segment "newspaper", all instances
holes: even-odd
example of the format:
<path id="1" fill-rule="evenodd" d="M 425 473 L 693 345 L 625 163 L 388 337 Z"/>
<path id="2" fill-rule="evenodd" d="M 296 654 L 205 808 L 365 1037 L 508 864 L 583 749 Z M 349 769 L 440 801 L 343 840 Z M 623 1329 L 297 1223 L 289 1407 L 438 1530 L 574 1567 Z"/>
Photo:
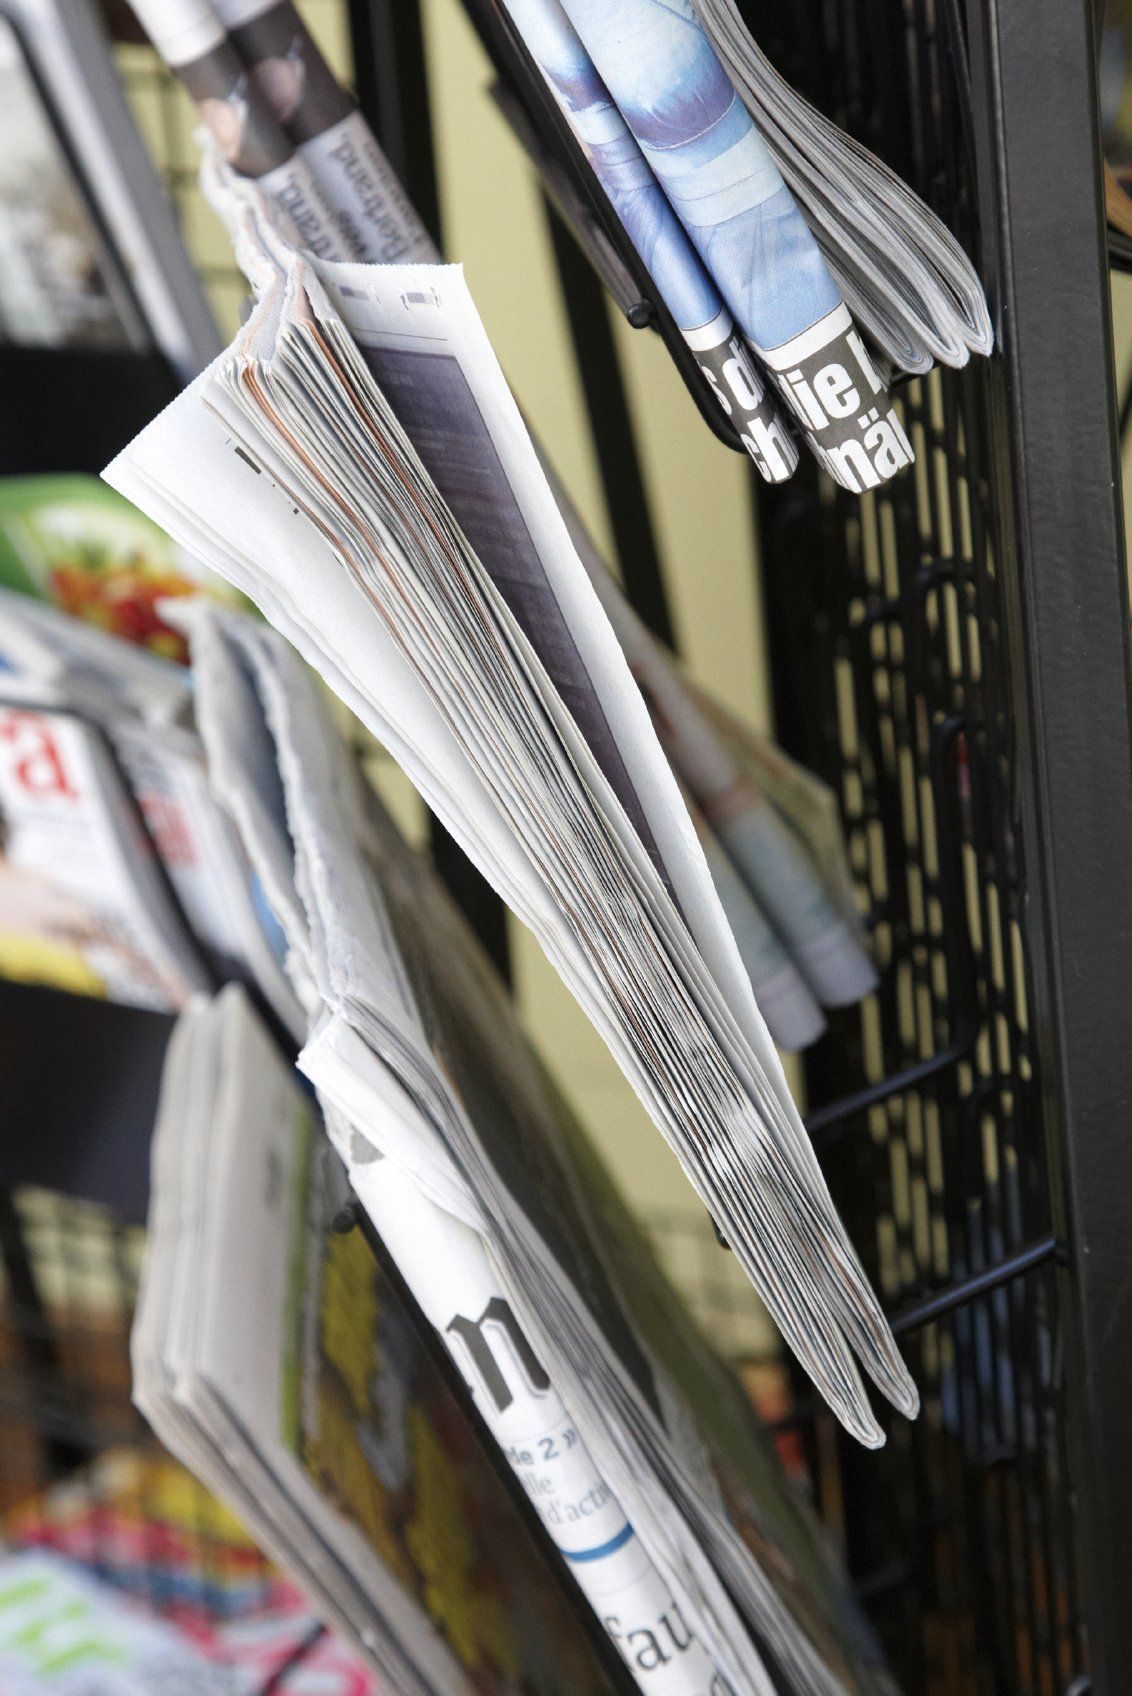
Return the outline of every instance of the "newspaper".
<path id="1" fill-rule="evenodd" d="M 687 0 L 620 0 L 615 8 L 594 0 L 507 0 L 507 9 L 584 144 L 587 124 L 614 142 L 615 156 L 603 160 L 591 144 L 586 150 L 638 250 L 646 257 L 633 231 L 644 209 L 628 205 L 616 172 L 625 130 L 636 143 L 631 181 L 635 200 L 653 198 L 651 225 L 656 226 L 659 208 L 682 227 L 705 272 L 812 450 L 835 481 L 855 492 L 877 487 L 912 462 L 914 455 L 879 371 L 870 357 L 814 236 Z M 673 291 L 666 266 L 654 280 L 683 329 L 689 306 Z"/>
<path id="2" fill-rule="evenodd" d="M 248 790 L 267 791 L 264 779 L 238 769 L 253 712 L 270 724 L 284 794 L 275 816 L 246 814 L 249 850 L 271 885 L 288 851 L 294 856 L 293 889 L 279 905 L 297 978 L 315 986 L 322 1011 L 300 1063 L 318 1087 L 353 1183 L 407 1282 L 445 1342 L 558 1546 L 627 1655 L 674 1605 L 698 1644 L 710 1644 L 734 1690 L 764 1689 L 758 1661 L 704 1551 L 720 1564 L 747 1624 L 769 1645 L 798 1692 L 878 1690 L 888 1686 L 812 1536 L 796 1538 L 796 1512 L 748 1417 L 737 1416 L 737 1388 L 688 1323 L 604 1175 L 526 1045 L 501 986 L 436 881 L 406 848 L 374 800 L 361 796 L 344 752 L 300 667 L 273 633 L 199 606 L 180 614 L 191 632 L 210 761 L 221 797 L 238 811 Z M 706 1688 L 710 1681 L 685 1644 L 680 1690 Z M 618 1238 L 616 1276 L 601 1245 Z M 744 1514 L 760 1532 L 745 1539 Z"/>
<path id="3" fill-rule="evenodd" d="M 196 643 L 201 693 L 215 697 L 206 717 L 225 796 L 238 807 L 241 784 L 232 782 L 250 699 L 239 683 L 239 654 L 252 667 L 275 730 L 287 818 L 248 820 L 264 868 L 277 866 L 285 831 L 294 830 L 295 885 L 305 893 L 305 916 L 297 918 L 295 899 L 279 909 L 292 939 L 294 966 L 304 954 L 307 980 L 316 984 L 328 1014 L 349 1001 L 336 1032 L 323 1028 L 313 1071 L 324 1077 L 327 1101 L 341 1100 L 368 1071 L 372 1075 L 362 1121 L 381 1142 L 381 1124 L 403 1122 L 402 1146 L 377 1169 L 378 1151 L 371 1140 L 340 1133 L 338 1141 L 357 1189 L 406 1280 L 470 1383 L 483 1414 L 599 1617 L 621 1620 L 625 1633 L 655 1631 L 662 1616 L 681 1607 L 644 1549 L 532 1347 L 477 1232 L 463 1221 L 481 1222 L 481 1208 L 427 1121 L 414 1122 L 413 1099 L 448 1094 L 420 1010 L 377 889 L 358 856 L 364 818 L 342 750 L 287 655 L 251 632 L 228 649 L 206 625 Z M 440 1064 L 466 1074 L 469 1046 L 479 1047 L 465 1004 L 457 1021 L 437 1006 L 438 993 L 451 994 L 451 971 L 423 988 L 450 1043 Z M 679 1649 L 680 1673 L 673 1672 L 663 1687 L 682 1694 L 708 1688 L 716 1672 L 694 1633 Z M 385 1054 L 396 1043 L 394 1074 L 386 1081 L 349 1031 L 368 1027 Z M 474 1078 L 474 1095 L 499 1090 L 500 1112 L 508 1112 L 506 1087 L 494 1079 L 489 1065 L 504 1052 L 496 1036 Z M 522 1370 L 504 1375 L 489 1342 L 500 1326 Z M 334 1065 L 332 1051 L 343 1043 L 355 1066 Z M 421 890 L 400 889 L 404 910 L 419 904 Z M 430 1188 L 446 1205 L 428 1200 Z"/>
<path id="4" fill-rule="evenodd" d="M 342 1235 L 332 1224 L 346 1194 L 341 1165 L 317 1125 L 313 1104 L 234 985 L 210 1003 L 195 1002 L 177 1025 L 169 1054 L 155 1141 L 148 1245 L 132 1342 L 135 1399 L 167 1446 L 236 1511 L 260 1544 L 301 1583 L 319 1611 L 357 1645 L 390 1696 L 519 1696 L 528 1689 L 554 1696 L 604 1696 L 611 1684 L 569 1599 L 528 1535 L 479 1438 L 424 1345 L 402 1299 L 357 1231 Z"/>
<path id="5" fill-rule="evenodd" d="M 852 312 L 878 348 L 899 367 L 910 372 L 926 372 L 934 361 L 962 367 L 972 353 L 990 355 L 995 336 L 982 285 L 971 261 L 940 219 L 895 173 L 805 101 L 779 75 L 753 40 L 734 0 L 690 0 L 695 11 L 783 177 L 800 206 Z"/>
<path id="6" fill-rule="evenodd" d="M 340 86 L 292 0 L 215 0 L 213 11 L 277 121 L 295 147 L 331 208 L 347 255 L 381 263 L 432 259 L 436 254 L 431 240 L 350 93 Z"/>
<path id="7" fill-rule="evenodd" d="M 129 0 L 130 6 L 152 42 L 196 106 L 223 159 L 238 175 L 254 178 L 301 243 L 313 253 L 331 254 L 338 251 L 343 227 L 323 195 L 307 160 L 296 149 L 278 122 L 263 89 L 243 63 L 207 0 Z M 356 243 L 345 250 L 353 255 L 362 252 Z"/>
<path id="8" fill-rule="evenodd" d="M 852 1355 L 899 1406 L 914 1411 L 917 1396 L 834 1210 L 721 910 L 691 824 L 622 655 L 579 561 L 457 268 L 322 266 L 294 255 L 231 349 L 116 459 L 105 475 L 198 556 L 242 588 L 297 644 L 408 772 L 428 802 L 535 934 L 610 1046 L 794 1348 L 850 1429 L 871 1444 L 880 1440 Z M 418 454 L 360 352 L 351 330 L 403 381 L 386 380 L 411 423 L 408 382 L 429 384 L 441 411 L 422 416 Z M 424 465 L 443 450 L 477 527 L 486 569 Z"/>

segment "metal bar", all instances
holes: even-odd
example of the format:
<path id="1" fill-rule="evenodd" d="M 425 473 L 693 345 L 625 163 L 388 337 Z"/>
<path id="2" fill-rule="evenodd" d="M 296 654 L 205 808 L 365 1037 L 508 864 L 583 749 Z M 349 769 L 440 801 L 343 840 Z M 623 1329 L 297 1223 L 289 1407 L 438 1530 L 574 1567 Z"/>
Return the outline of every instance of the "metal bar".
<path id="1" fill-rule="evenodd" d="M 1129 427 L 1132 422 L 1132 370 L 1126 375 L 1124 395 L 1120 405 L 1118 424 L 1118 433 L 1122 447 L 1128 433 Z"/>
<path id="2" fill-rule="evenodd" d="M 556 210 L 544 199 L 555 259 L 591 425 L 605 500 L 627 597 L 647 626 L 670 647 L 674 647 L 674 632 L 630 409 L 603 286 Z"/>
<path id="3" fill-rule="evenodd" d="M 1054 1179 L 1054 1229 L 1067 1242 L 1071 1269 L 1064 1280 L 1069 1429 L 1093 1677 L 1099 1696 L 1132 1689 L 1132 1467 L 1126 1438 L 1132 1389 L 1132 1305 L 1129 1299 L 1128 1198 L 1132 1191 L 1132 1148 L 1125 1133 L 1132 1104 L 1132 1021 L 1126 979 L 1132 941 L 1132 724 L 1129 697 L 1129 620 L 1097 111 L 1093 7 L 1082 0 L 974 0 L 969 7 L 984 229 L 996 244 L 999 320 L 1007 380 L 1002 420 L 1017 544 L 1000 560 L 1016 689 L 1018 807 L 1028 898 L 1032 1016 Z M 1055 99 L 1034 99 L 1035 88 L 1057 90 Z"/>
<path id="4" fill-rule="evenodd" d="M 27 1376 L 25 1389 L 30 1389 L 37 1411 L 34 1426 L 52 1477 L 83 1464 L 91 1459 L 89 1433 L 77 1433 L 73 1440 L 42 1414 L 59 1413 L 60 1356 L 58 1338 L 38 1284 L 18 1210 L 9 1191 L 0 1188 L 0 1261 L 7 1286 L 16 1342 Z"/>
<path id="5" fill-rule="evenodd" d="M 355 87 L 360 106 L 429 233 L 441 247 L 441 216 L 435 161 L 425 42 L 419 0 L 346 0 L 353 54 Z"/>
<path id="6" fill-rule="evenodd" d="M 1062 1251 L 1058 1241 L 1052 1234 L 1024 1247 L 992 1265 L 918 1301 L 907 1305 L 889 1317 L 889 1323 L 895 1335 L 907 1334 L 939 1319 L 1051 1259 L 1059 1258 Z"/>
<path id="7" fill-rule="evenodd" d="M 256 1696 L 275 1696 L 283 1687 L 292 1673 L 302 1665 L 327 1634 L 327 1627 L 317 1621 L 292 1649 L 260 1688 Z"/>
<path id="8" fill-rule="evenodd" d="M 836 1100 L 807 1114 L 805 1122 L 810 1136 L 827 1138 L 840 1133 L 848 1123 L 870 1108 L 881 1104 L 893 1097 L 920 1087 L 940 1074 L 949 1072 L 963 1057 L 969 1045 L 965 1042 L 954 1045 L 923 1061 L 886 1076 L 875 1083 Z"/>

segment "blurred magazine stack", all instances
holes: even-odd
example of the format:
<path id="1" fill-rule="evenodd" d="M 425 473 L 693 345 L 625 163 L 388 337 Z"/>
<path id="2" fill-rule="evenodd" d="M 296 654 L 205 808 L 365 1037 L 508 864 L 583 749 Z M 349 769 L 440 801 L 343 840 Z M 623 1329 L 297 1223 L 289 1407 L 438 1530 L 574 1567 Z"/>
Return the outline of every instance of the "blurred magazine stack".
<path id="1" fill-rule="evenodd" d="M 1104 158 L 1105 207 L 1108 224 L 1132 241 L 1132 79 L 1129 62 L 1132 51 L 1132 11 L 1127 0 L 1097 0 L 1099 61 L 1098 75 L 1101 133 Z"/>
<path id="2" fill-rule="evenodd" d="M 184 638 L 156 614 L 157 598 L 189 594 L 201 585 L 181 568 L 166 537 L 95 479 L 37 478 L 0 483 L 0 976 L 158 1010 L 176 1010 L 193 992 L 232 977 L 259 982 L 276 1017 L 294 1027 L 299 1015 L 276 956 L 277 937 L 232 827 L 211 798 L 193 722 L 191 678 L 185 666 L 163 656 L 187 654 Z"/>
<path id="3" fill-rule="evenodd" d="M 116 1445 L 4 1517 L 1 1523 L 0 1592 L 18 1588 L 25 1599 L 0 1636 L 3 1689 L 24 1690 L 7 1658 L 14 1638 L 35 1619 L 34 1662 L 21 1665 L 20 1674 L 37 1673 L 32 1689 L 101 1696 L 180 1689 L 172 1669 L 185 1667 L 185 1695 L 259 1696 L 285 1668 L 287 1696 L 377 1696 L 377 1684 L 355 1653 L 319 1625 L 295 1585 L 267 1562 L 232 1515 L 171 1458 L 151 1449 Z M 156 1646 L 170 1658 L 159 1670 L 146 1663 Z"/>
<path id="4" fill-rule="evenodd" d="M 93 350 L 158 349 L 186 381 L 215 353 L 218 339 L 201 284 L 186 251 L 169 197 L 130 114 L 98 0 L 6 0 L 0 16 L 0 155 L 6 163 L 0 179 L 0 342 L 24 347 Z"/>
<path id="5" fill-rule="evenodd" d="M 222 1497 L 360 1652 L 390 1696 L 543 1691 L 549 1696 L 592 1695 L 611 1689 L 605 1665 L 529 1539 L 478 1438 L 410 1320 L 404 1302 L 359 1233 L 333 1229 L 347 1192 L 340 1162 L 317 1127 L 313 1104 L 234 985 L 212 1003 L 194 1003 L 174 1032 L 155 1144 L 148 1254 L 133 1342 L 136 1399 L 165 1443 Z"/>
<path id="6" fill-rule="evenodd" d="M 311 1027 L 299 1064 L 316 1085 L 332 1140 L 383 1245 L 470 1389 L 479 1412 L 581 1589 L 637 1676 L 651 1672 L 648 1647 L 676 1623 L 671 1691 L 842 1692 L 889 1690 L 885 1675 L 815 1530 L 790 1494 L 737 1382 L 713 1356 L 668 1288 L 640 1234 L 526 1043 L 504 991 L 454 907 L 356 776 L 309 678 L 275 633 L 198 602 L 176 614 L 192 635 L 201 726 L 216 794 L 230 810 L 288 939 L 287 963 Z M 167 1403 L 152 1399 L 144 1369 L 154 1338 L 175 1338 L 150 1292 L 163 1259 L 161 1197 L 171 1182 L 156 1152 L 151 1254 L 135 1347 L 140 1401 L 164 1439 L 188 1460 L 191 1453 Z M 205 1085 L 171 1075 L 166 1095 L 183 1155 L 194 1134 L 182 1121 L 204 1108 Z M 258 1080 L 267 1068 L 245 1031 L 198 1072 L 221 1080 L 239 1056 Z M 209 1029 L 245 1018 L 232 995 L 208 1009 Z M 201 1218 L 218 1220 L 222 1160 L 203 1161 L 218 1198 Z M 232 1354 L 258 1382 L 245 1339 Z M 273 749 L 271 770 L 248 761 Z"/>
<path id="7" fill-rule="evenodd" d="M 238 1696 L 240 1688 L 232 1672 L 209 1661 L 193 1643 L 75 1566 L 54 1555 L 39 1551 L 0 1555 L 0 1686 L 7 1696 L 145 1696 L 158 1689 L 179 1696 Z"/>

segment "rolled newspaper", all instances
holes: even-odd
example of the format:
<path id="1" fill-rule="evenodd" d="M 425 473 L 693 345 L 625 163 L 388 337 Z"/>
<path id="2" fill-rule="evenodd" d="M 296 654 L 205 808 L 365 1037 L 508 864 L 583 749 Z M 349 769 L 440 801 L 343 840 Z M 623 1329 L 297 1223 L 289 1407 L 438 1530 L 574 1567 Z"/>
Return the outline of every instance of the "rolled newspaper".
<path id="1" fill-rule="evenodd" d="M 223 158 L 235 173 L 255 180 L 278 210 L 289 216 L 301 244 L 320 256 L 329 256 L 339 247 L 334 238 L 334 221 L 312 175 L 279 124 L 258 85 L 249 75 L 207 0 L 130 0 L 130 6 L 155 48 L 191 98 Z"/>
<path id="2" fill-rule="evenodd" d="M 790 191 L 687 0 L 564 0 L 565 10 L 737 323 L 759 354 L 821 464 L 840 485 L 856 493 L 879 486 L 913 461 L 913 450 L 821 252 Z"/>
<path id="3" fill-rule="evenodd" d="M 697 831 L 712 880 L 732 930 L 760 1010 L 777 1045 L 788 1052 L 799 1052 L 819 1039 L 827 1025 L 814 994 L 721 840 L 695 803 L 689 800 L 689 811 Z"/>
<path id="4" fill-rule="evenodd" d="M 319 183 L 352 256 L 382 264 L 435 258 L 434 245 L 350 92 L 340 85 L 292 0 L 212 0 L 215 14 L 276 118 Z"/>
<path id="5" fill-rule="evenodd" d="M 683 228 L 559 0 L 506 0 L 506 9 L 691 351 L 724 413 L 732 419 L 746 449 L 768 482 L 784 481 L 797 465 L 797 449 L 786 431 L 772 393 L 761 376 L 726 304 Z"/>
<path id="6" fill-rule="evenodd" d="M 648 702 L 661 743 L 691 789 L 711 829 L 741 881 L 767 915 L 803 979 L 822 1006 L 853 1005 L 876 988 L 877 974 L 859 939 L 839 911 L 799 839 L 745 774 L 739 771 L 713 726 L 700 712 L 658 647 L 645 663 L 632 666 Z"/>
<path id="7" fill-rule="evenodd" d="M 650 1557 L 586 1447 L 574 1421 L 520 1326 L 478 1233 L 431 1201 L 408 1173 L 355 1133 L 344 1147 L 351 1184 L 415 1298 L 453 1360 L 488 1427 L 593 1610 L 620 1651 L 638 1687 L 652 1696 L 733 1696 L 733 1687 L 694 1633 L 668 1583 Z M 773 1687 L 752 1644 L 744 1671 L 758 1696 L 773 1696 Z"/>

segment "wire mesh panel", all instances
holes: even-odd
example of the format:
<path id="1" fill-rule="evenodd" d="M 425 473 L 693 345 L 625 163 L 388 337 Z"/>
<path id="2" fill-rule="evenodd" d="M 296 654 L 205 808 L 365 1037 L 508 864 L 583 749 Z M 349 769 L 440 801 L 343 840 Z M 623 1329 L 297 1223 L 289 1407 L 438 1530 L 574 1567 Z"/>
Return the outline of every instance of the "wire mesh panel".
<path id="1" fill-rule="evenodd" d="M 1015 787 L 1020 766 L 1000 562 L 1013 544 L 1009 491 L 1002 488 L 1003 371 L 981 360 L 962 373 L 936 372 L 901 389 L 901 413 L 917 454 L 916 472 L 863 499 L 837 493 L 811 469 L 763 502 L 764 555 L 778 728 L 787 747 L 838 787 L 883 981 L 864 1009 L 839 1015 L 807 1066 L 815 1141 L 838 1202 L 905 1341 L 925 1409 L 914 1427 L 893 1419 L 884 1453 L 866 1456 L 845 1442 L 812 1444 L 819 1500 L 836 1512 L 852 1568 L 907 1691 L 922 1696 L 1064 1696 L 1085 1669 L 1064 1419 L 1066 1357 L 1053 1199 L 1027 998 L 1026 889 Z M 910 180 L 977 255 L 965 46 L 956 9 L 928 0 L 813 3 L 778 10 L 782 39 L 763 43 L 797 87 Z"/>

